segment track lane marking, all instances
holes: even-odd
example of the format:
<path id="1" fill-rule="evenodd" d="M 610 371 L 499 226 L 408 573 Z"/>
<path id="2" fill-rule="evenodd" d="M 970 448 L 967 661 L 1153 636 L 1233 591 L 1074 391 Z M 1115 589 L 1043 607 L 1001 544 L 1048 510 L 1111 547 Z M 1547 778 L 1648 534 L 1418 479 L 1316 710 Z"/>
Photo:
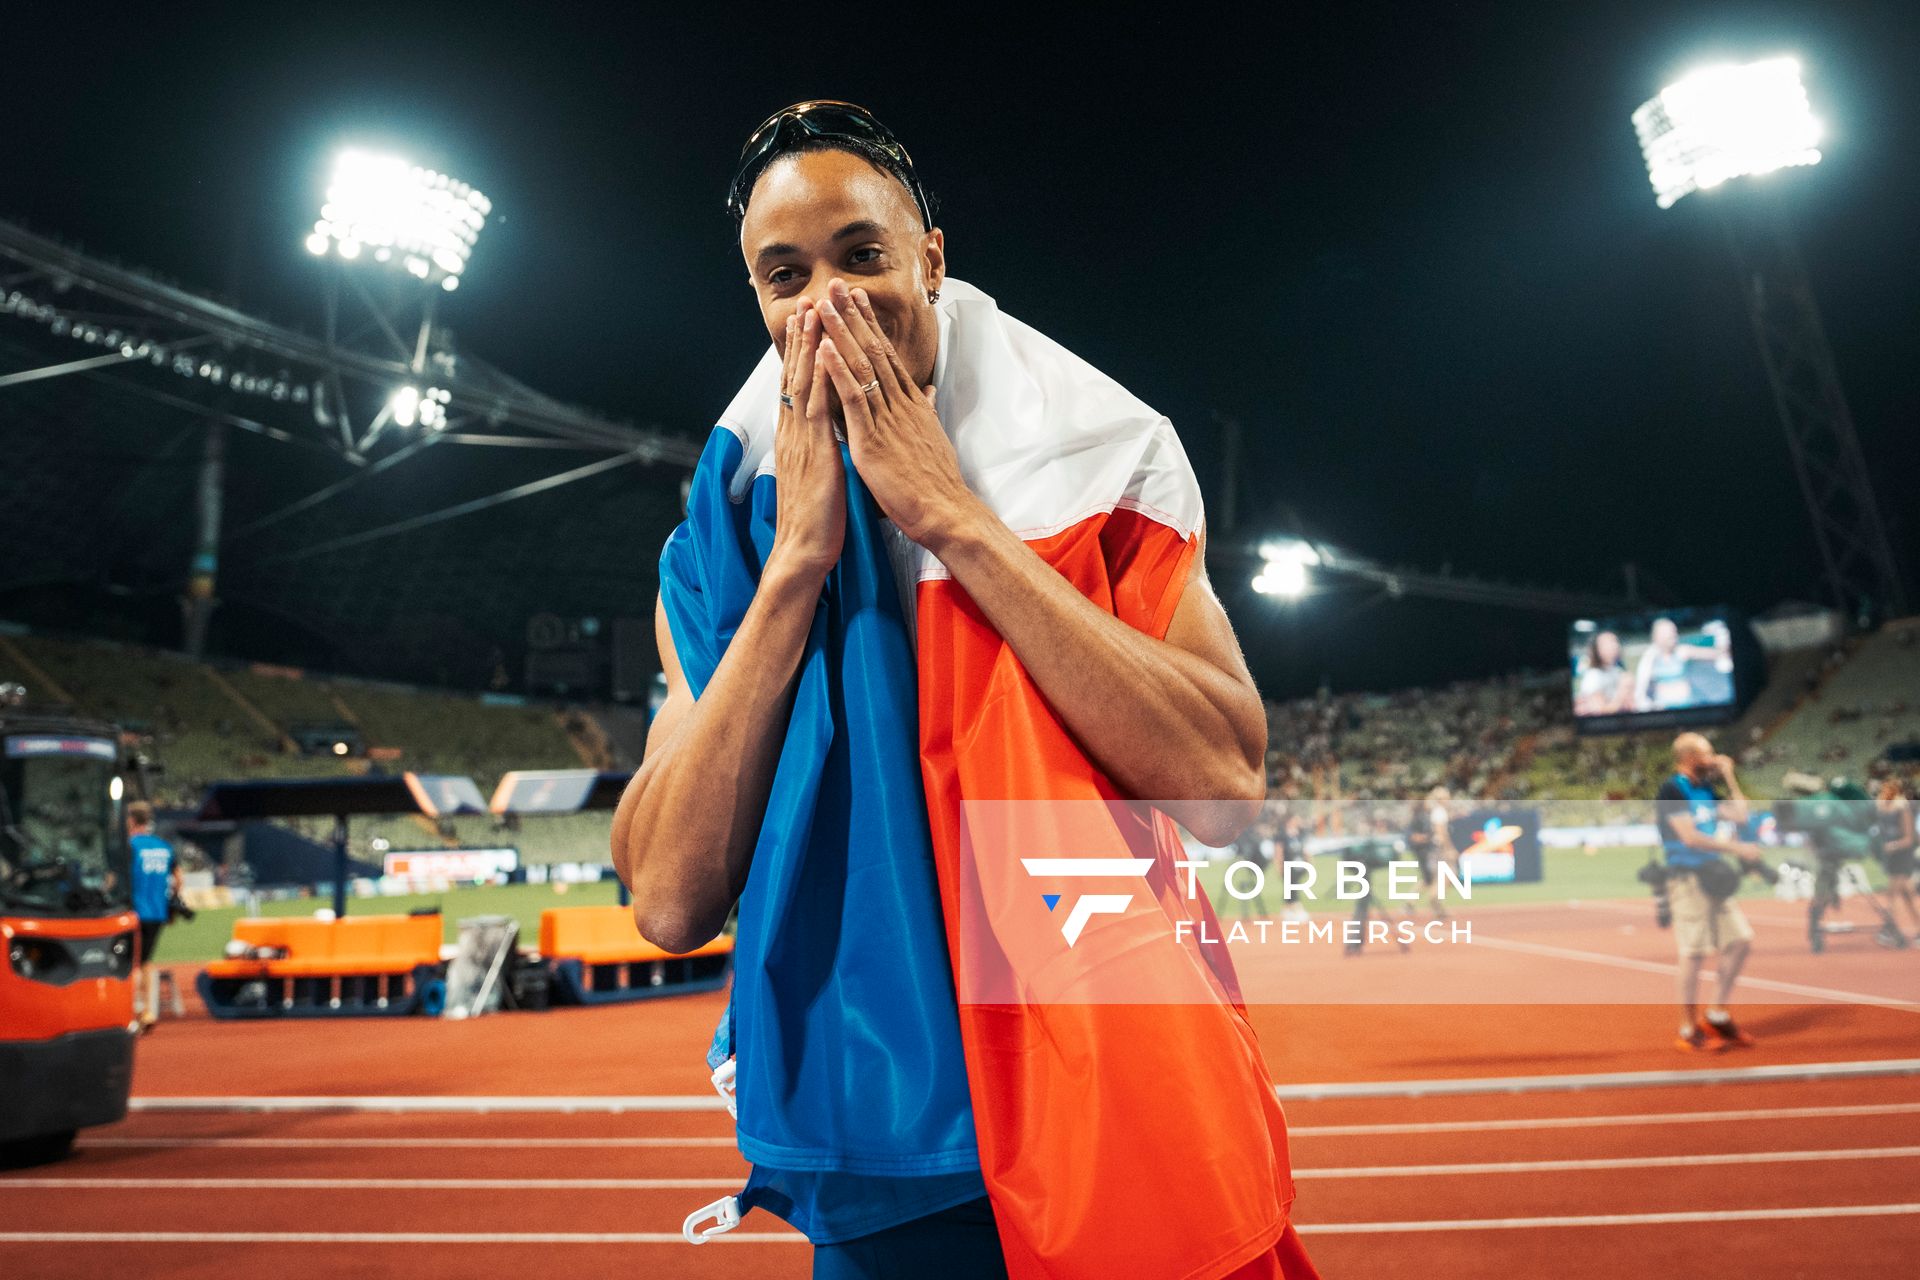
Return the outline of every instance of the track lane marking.
<path id="1" fill-rule="evenodd" d="M 1290 1137 L 1352 1137 L 1638 1126 L 1920 1115 L 1920 1102 L 1669 1112 L 1363 1124 L 1296 1124 L 1288 1127 Z M 545 1137 L 505 1138 L 460 1136 L 340 1137 L 242 1137 L 195 1135 L 83 1136 L 75 1144 L 78 1149 L 436 1149 L 608 1149 L 737 1148 L 731 1137 Z"/>
<path id="2" fill-rule="evenodd" d="M 1719 1224 L 1730 1222 L 1920 1215 L 1920 1203 L 1893 1204 L 1792 1207 L 1765 1209 L 1689 1211 L 1493 1219 L 1339 1223 L 1295 1223 L 1299 1234 L 1389 1234 L 1452 1231 L 1509 1230 L 1652 1225 Z"/>
<path id="3" fill-rule="evenodd" d="M 1475 939 L 1474 945 L 1552 958 L 1565 959 L 1671 977 L 1678 974 L 1678 965 L 1488 936 Z M 1740 982 L 1744 987 L 1835 1002 L 1892 1009 L 1904 1012 L 1920 1013 L 1920 1003 L 1742 974 Z M 1712 970 L 1702 970 L 1702 978 L 1711 982 L 1715 976 Z M 1619 1003 L 1641 1003 L 1635 1000 Z"/>
<path id="4" fill-rule="evenodd" d="M 1920 1159 L 1920 1146 L 1883 1148 L 1857 1148 L 1741 1153 L 1722 1153 L 1661 1156 L 1592 1158 L 1418 1165 L 1361 1166 L 1337 1168 L 1295 1168 L 1294 1178 L 1344 1179 L 1440 1176 L 1470 1176 L 1523 1173 L 1647 1169 L 1753 1164 L 1858 1161 L 1881 1159 Z"/>
<path id="5" fill-rule="evenodd" d="M 1549 1092 L 1585 1089 L 1681 1086 L 1728 1083 L 1830 1080 L 1883 1076 L 1920 1075 L 1920 1058 L 1779 1064 L 1739 1068 L 1698 1068 L 1649 1071 L 1450 1078 L 1362 1082 L 1344 1081 L 1276 1085 L 1275 1094 L 1282 1100 L 1430 1096 L 1450 1094 Z M 725 1106 L 718 1096 L 639 1095 L 629 1096 L 504 1095 L 338 1096 L 321 1095 L 209 1096 L 136 1096 L 128 1102 L 131 1113 L 324 1112 L 390 1114 L 589 1113 L 720 1111 Z"/>
<path id="6" fill-rule="evenodd" d="M 213 1244 L 532 1245 L 587 1244 L 592 1245 L 685 1244 L 679 1232 L 588 1233 L 448 1233 L 205 1232 L 111 1231 L 41 1232 L 0 1231 L 0 1244 Z M 1492 1219 L 1326 1223 L 1296 1222 L 1296 1228 L 1302 1235 L 1365 1234 L 1405 1234 L 1431 1232 L 1576 1228 L 1600 1226 L 1719 1224 L 1730 1222 L 1903 1216 L 1920 1214 L 1920 1203 L 1791 1207 Z M 715 1244 L 777 1243 L 806 1244 L 806 1238 L 798 1232 L 734 1232 L 712 1238 Z"/>
<path id="7" fill-rule="evenodd" d="M 1728 1123 L 1767 1120 L 1813 1119 L 1920 1114 L 1920 1103 L 1893 1103 L 1783 1108 L 1577 1116 L 1367 1124 L 1288 1125 L 1289 1137 L 1395 1135 L 1595 1127 L 1622 1127 L 1696 1123 Z"/>
<path id="8" fill-rule="evenodd" d="M 99 1190 L 327 1190 L 344 1189 L 533 1191 L 738 1189 L 744 1181 L 739 1177 L 705 1178 L 472 1178 L 223 1177 L 15 1177 L 0 1175 L 0 1188 Z"/>
<path id="9" fill-rule="evenodd" d="M 580 1244 L 597 1245 L 660 1244 L 688 1245 L 682 1232 L 578 1233 L 552 1232 L 505 1233 L 359 1232 L 241 1232 L 91 1231 L 53 1232 L 0 1231 L 0 1243 L 27 1244 L 294 1244 L 447 1245 L 451 1244 L 522 1245 Z M 760 1243 L 808 1244 L 807 1238 L 798 1232 L 734 1232 L 709 1238 L 708 1243 L 731 1244 Z"/>
<path id="10" fill-rule="evenodd" d="M 198 1136 L 156 1136 L 152 1137 L 84 1137 L 75 1142 L 78 1148 L 195 1148 L 284 1149 L 427 1148 L 478 1149 L 553 1148 L 559 1149 L 702 1148 L 737 1149 L 733 1137 L 618 1137 L 596 1138 L 545 1137 L 517 1138 L 455 1137 L 403 1137 L 279 1138 Z"/>
<path id="11" fill-rule="evenodd" d="M 424 1190 L 545 1191 L 706 1189 L 739 1187 L 741 1178 L 389 1178 L 311 1177 L 0 1177 L 0 1188 L 91 1190 Z M 1755 1164 L 1920 1159 L 1920 1146 L 1903 1146 L 1630 1157 L 1580 1158 L 1523 1161 L 1294 1168 L 1295 1179 L 1358 1179 L 1674 1168 Z"/>

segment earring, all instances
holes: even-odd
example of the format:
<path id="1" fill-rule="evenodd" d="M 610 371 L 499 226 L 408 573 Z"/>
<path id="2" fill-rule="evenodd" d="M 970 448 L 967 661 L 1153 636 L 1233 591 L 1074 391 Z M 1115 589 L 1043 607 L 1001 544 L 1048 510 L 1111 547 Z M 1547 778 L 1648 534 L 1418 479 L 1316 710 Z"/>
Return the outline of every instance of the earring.
<path id="1" fill-rule="evenodd" d="M 927 300 L 930 305 L 938 302 L 940 298 L 940 291 L 936 289 L 927 290 Z"/>

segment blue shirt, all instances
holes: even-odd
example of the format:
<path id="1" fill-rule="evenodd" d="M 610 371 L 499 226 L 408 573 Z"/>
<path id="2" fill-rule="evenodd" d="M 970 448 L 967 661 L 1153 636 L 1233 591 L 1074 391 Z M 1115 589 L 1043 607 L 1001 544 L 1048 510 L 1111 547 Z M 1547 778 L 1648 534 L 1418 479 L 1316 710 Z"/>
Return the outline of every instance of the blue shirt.
<path id="1" fill-rule="evenodd" d="M 170 845 L 152 834 L 140 834 L 130 838 L 132 870 L 132 903 L 141 921 L 166 923 L 170 917 L 169 906 L 172 891 L 171 876 L 175 863 L 175 854 Z"/>
<path id="2" fill-rule="evenodd" d="M 878 508 L 841 445 L 847 516 L 843 554 L 823 585 L 795 680 L 792 708 L 739 910 L 732 992 L 707 1061 L 714 1067 L 734 1057 L 738 1149 L 754 1167 L 739 1197 L 742 1212 L 758 1206 L 794 1224 L 817 1246 L 847 1241 L 978 1199 L 985 1194 L 920 764 L 916 659 Z M 662 552 L 659 583 L 673 641 L 691 693 L 700 697 L 743 623 L 772 546 L 777 499 L 775 477 L 757 474 L 738 502 L 729 487 L 745 456 L 739 436 L 716 426 L 689 489 L 688 514 Z"/>
<path id="3" fill-rule="evenodd" d="M 1716 851 L 1692 849 L 1679 839 L 1671 824 L 1674 817 L 1682 816 L 1690 817 L 1695 828 L 1701 835 L 1716 835 L 1719 824 L 1719 798 L 1711 788 L 1697 782 L 1685 773 L 1675 773 L 1656 793 L 1656 821 L 1667 865 L 1674 868 L 1693 868 L 1720 857 Z"/>

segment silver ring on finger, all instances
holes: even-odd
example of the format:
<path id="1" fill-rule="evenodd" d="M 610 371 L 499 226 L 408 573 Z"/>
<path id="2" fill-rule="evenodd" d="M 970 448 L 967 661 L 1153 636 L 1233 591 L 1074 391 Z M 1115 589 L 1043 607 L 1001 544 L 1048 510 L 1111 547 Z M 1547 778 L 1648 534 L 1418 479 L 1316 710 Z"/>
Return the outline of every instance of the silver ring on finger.
<path id="1" fill-rule="evenodd" d="M 790 409 L 795 407 L 795 403 L 791 395 L 784 391 L 779 393 L 779 400 L 783 406 Z"/>
<path id="2" fill-rule="evenodd" d="M 877 377 L 858 388 L 865 395 L 870 395 L 877 391 L 881 385 L 880 381 Z"/>

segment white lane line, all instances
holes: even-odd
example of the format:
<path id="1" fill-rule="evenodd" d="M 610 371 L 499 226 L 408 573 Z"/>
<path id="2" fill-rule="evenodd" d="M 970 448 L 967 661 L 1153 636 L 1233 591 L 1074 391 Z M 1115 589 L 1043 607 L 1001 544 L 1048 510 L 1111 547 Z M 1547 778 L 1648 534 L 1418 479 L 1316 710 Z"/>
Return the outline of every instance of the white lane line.
<path id="1" fill-rule="evenodd" d="M 686 1190 L 741 1187 L 742 1178 L 471 1178 L 175 1177 L 13 1177 L 0 1175 L 0 1188 L 97 1190 L 101 1189 L 132 1190 L 178 1189 L 183 1190 L 347 1190 L 370 1189 L 413 1190 Z"/>
<path id="2" fill-rule="evenodd" d="M 80 1148 L 136 1148 L 331 1149 L 384 1148 L 516 1149 L 521 1148 L 611 1149 L 640 1148 L 737 1148 L 734 1137 L 619 1137 L 591 1138 L 541 1137 L 517 1138 L 455 1137 L 390 1137 L 276 1138 L 185 1136 L 158 1136 L 150 1137 L 82 1137 L 75 1145 Z"/>
<path id="3" fill-rule="evenodd" d="M 622 1114 L 628 1112 L 724 1111 L 725 1102 L 716 1094 L 696 1095 L 575 1096 L 536 1095 L 430 1096 L 151 1096 L 130 1098 L 129 1109 L 135 1112 L 314 1112 L 327 1111 L 381 1113 L 490 1113 L 497 1112 Z"/>
<path id="4" fill-rule="evenodd" d="M 1532 1118 L 1337 1125 L 1288 1125 L 1289 1137 L 1356 1136 L 1626 1126 L 1651 1126 L 1694 1123 L 1729 1123 L 1768 1120 L 1812 1119 L 1920 1114 L 1920 1103 L 1894 1103 L 1684 1112 L 1661 1112 Z M 89 1140 L 82 1139 L 79 1145 L 86 1146 Z"/>
<path id="5" fill-rule="evenodd" d="M 0 1232 L 0 1244 L 323 1244 L 424 1245 L 685 1244 L 680 1232 L 589 1233 L 485 1233 L 161 1232 L 121 1231 L 31 1232 Z M 1920 1214 L 1920 1203 L 1822 1206 L 1524 1218 L 1340 1223 L 1295 1223 L 1300 1234 L 1388 1234 L 1429 1232 L 1565 1228 L 1893 1216 Z M 712 1238 L 719 1244 L 770 1243 L 804 1244 L 807 1238 L 797 1232 L 735 1232 Z"/>
<path id="6" fill-rule="evenodd" d="M 1882 1205 L 1853 1205 L 1763 1209 L 1728 1209 L 1695 1211 L 1494 1219 L 1340 1223 L 1296 1223 L 1296 1229 L 1302 1234 L 1390 1234 L 1428 1232 L 1566 1228 L 1706 1223 L 1911 1215 L 1920 1213 L 1920 1202 Z"/>
<path id="7" fill-rule="evenodd" d="M 0 1243 L 29 1244 L 309 1244 L 332 1245 L 360 1244 L 383 1245 L 416 1244 L 550 1245 L 563 1244 L 611 1245 L 688 1243 L 681 1232 L 585 1233 L 454 1233 L 398 1232 L 394 1233 L 90 1231 L 48 1232 L 0 1231 Z M 734 1232 L 710 1238 L 709 1243 L 807 1243 L 807 1238 L 798 1232 Z"/>
<path id="8" fill-rule="evenodd" d="M 1593 1158 L 1453 1164 L 1366 1166 L 1293 1170 L 1296 1178 L 1349 1178 L 1459 1176 L 1519 1173 L 1670 1168 L 1749 1164 L 1849 1161 L 1920 1158 L 1920 1146 L 1882 1148 L 1862 1148 L 1635 1157 Z"/>
<path id="9" fill-rule="evenodd" d="M 1484 936 L 1474 940 L 1474 945 L 1547 957 L 1565 959 L 1671 977 L 1678 972 L 1676 964 L 1647 961 L 1588 951 Z M 1887 1008 L 1920 1014 L 1920 1003 L 1829 988 L 1743 975 L 1740 981 L 1742 987 L 1837 1002 Z"/>
<path id="10" fill-rule="evenodd" d="M 1784 1064 L 1742 1068 L 1678 1070 L 1369 1082 L 1333 1082 L 1276 1086 L 1276 1095 L 1283 1100 L 1313 1100 L 1343 1098 L 1415 1097 L 1491 1093 L 1521 1093 L 1739 1083 L 1793 1082 L 1920 1074 L 1920 1058 L 1820 1063 Z"/>
<path id="11" fill-rule="evenodd" d="M 1804 938 L 1807 932 L 1807 925 L 1804 918 L 1796 920 L 1776 917 L 1755 909 L 1757 900 L 1741 900 L 1736 902 L 1742 909 L 1751 924 L 1794 930 Z M 1649 916 L 1650 902 L 1584 901 L 1567 903 L 1568 906 L 1580 909 L 1596 909 L 1644 917 Z"/>
<path id="12" fill-rule="evenodd" d="M 741 1178 L 548 1178 L 98 1177 L 0 1177 L 0 1188 L 87 1190 L 470 1190 L 493 1191 L 683 1190 L 738 1187 Z M 1295 1179 L 1349 1179 L 1397 1177 L 1478 1176 L 1498 1174 L 1675 1168 L 1752 1164 L 1861 1161 L 1883 1159 L 1920 1159 L 1920 1146 L 1789 1151 L 1409 1165 L 1385 1165 L 1294 1169 Z"/>
<path id="13" fill-rule="evenodd" d="M 1346 1081 L 1281 1085 L 1274 1090 L 1281 1100 L 1381 1097 L 1418 1097 L 1453 1094 L 1550 1092 L 1587 1089 L 1686 1086 L 1705 1084 L 1823 1080 L 1920 1074 L 1920 1058 L 1773 1065 L 1737 1068 L 1357 1082 Z M 397 1113 L 564 1113 L 621 1114 L 627 1112 L 718 1111 L 725 1105 L 717 1095 L 553 1096 L 308 1096 L 136 1096 L 129 1101 L 130 1111 L 143 1113 L 290 1112 Z"/>
<path id="14" fill-rule="evenodd" d="M 514 1138 L 409 1136 L 399 1137 L 234 1137 L 187 1135 L 81 1137 L 75 1145 L 81 1149 L 243 1149 L 268 1150 L 389 1149 L 520 1149 L 736 1148 L 736 1140 L 728 1137 L 536 1137 Z M 1367 1124 L 1289 1125 L 1290 1137 L 1400 1136 L 1433 1133 L 1462 1133 L 1598 1127 L 1624 1127 L 1910 1115 L 1920 1114 L 1920 1102 L 1672 1112 Z"/>

